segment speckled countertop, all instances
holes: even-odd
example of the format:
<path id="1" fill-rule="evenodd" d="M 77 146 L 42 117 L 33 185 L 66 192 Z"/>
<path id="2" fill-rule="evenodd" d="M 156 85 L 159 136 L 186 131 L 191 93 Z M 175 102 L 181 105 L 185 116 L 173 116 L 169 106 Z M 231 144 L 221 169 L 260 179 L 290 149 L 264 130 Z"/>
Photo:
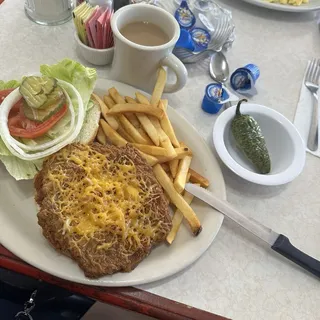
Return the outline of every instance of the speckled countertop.
<path id="1" fill-rule="evenodd" d="M 153 293 L 238 320 L 270 320 L 318 320 L 320 316 L 320 288 L 319 281 L 270 250 L 261 242 L 226 219 L 212 246 L 196 263 L 186 270 L 170 278 L 140 287 Z M 258 83 L 259 94 L 253 98 L 254 102 L 270 106 L 293 120 L 305 67 L 308 59 L 319 56 L 320 48 L 320 36 L 314 14 L 289 14 L 267 10 L 249 5 L 239 0 L 219 0 L 221 4 L 232 10 L 236 26 L 237 38 L 232 49 L 227 54 L 232 70 L 251 62 L 258 64 L 261 69 L 261 77 Z M 290 184 L 279 187 L 262 187 L 241 180 L 222 165 L 227 188 L 228 200 L 246 214 L 271 227 L 289 236 L 294 245 L 320 260 L 320 159 L 307 154 L 306 165 L 302 174 Z M 19 77 L 33 70 L 37 71 L 40 64 L 47 63 L 54 63 L 63 58 L 68 57 L 84 62 L 75 52 L 73 37 L 73 27 L 71 22 L 57 27 L 44 27 L 34 24 L 25 17 L 23 10 L 23 1 L 9 0 L 0 5 L 0 78 L 6 80 Z M 170 105 L 174 107 L 197 128 L 208 143 L 212 147 L 211 134 L 216 116 L 204 114 L 199 107 L 206 84 L 210 82 L 207 70 L 207 61 L 196 65 L 188 66 L 189 78 L 187 86 L 181 91 L 168 97 Z M 108 68 L 98 68 L 100 77 L 108 77 Z"/>

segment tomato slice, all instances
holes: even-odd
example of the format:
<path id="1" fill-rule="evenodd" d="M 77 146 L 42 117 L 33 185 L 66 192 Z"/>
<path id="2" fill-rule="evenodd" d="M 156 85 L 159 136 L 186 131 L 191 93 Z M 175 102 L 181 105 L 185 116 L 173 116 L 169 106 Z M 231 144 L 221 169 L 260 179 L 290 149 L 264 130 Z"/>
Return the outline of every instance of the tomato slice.
<path id="1" fill-rule="evenodd" d="M 25 117 L 23 110 L 23 97 L 11 108 L 8 119 L 8 125 L 10 133 L 12 136 L 30 139 L 34 139 L 43 135 L 47 132 L 60 120 L 61 120 L 68 110 L 67 105 L 64 106 L 56 113 L 47 120 L 43 122 L 39 122 L 33 121 Z M 0 105 L 2 101 L 15 89 L 8 89 L 4 90 L 0 90 Z"/>
<path id="2" fill-rule="evenodd" d="M 0 105 L 6 97 L 7 96 L 15 89 L 6 89 L 4 90 L 0 90 Z"/>
<path id="3" fill-rule="evenodd" d="M 23 101 L 22 99 L 15 104 L 15 105 L 10 111 L 8 119 L 8 125 L 10 133 L 12 136 L 24 138 L 31 139 L 37 138 L 44 135 L 47 132 L 60 120 L 61 120 L 66 113 L 68 109 L 67 105 L 65 105 L 56 113 L 47 120 L 43 122 L 39 122 L 33 121 L 25 117 L 22 109 L 23 105 Z"/>

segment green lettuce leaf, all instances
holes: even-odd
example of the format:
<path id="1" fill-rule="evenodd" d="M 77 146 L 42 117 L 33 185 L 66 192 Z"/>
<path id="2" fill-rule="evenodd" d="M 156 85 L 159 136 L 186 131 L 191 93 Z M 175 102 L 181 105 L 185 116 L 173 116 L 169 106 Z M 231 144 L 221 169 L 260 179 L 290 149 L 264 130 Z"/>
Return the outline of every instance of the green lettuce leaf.
<path id="1" fill-rule="evenodd" d="M 85 109 L 87 111 L 92 108 L 93 104 L 90 100 L 97 78 L 97 74 L 95 69 L 86 67 L 75 61 L 69 59 L 65 59 L 53 65 L 40 65 L 40 72 L 44 75 L 50 76 L 71 83 L 79 92 L 82 98 Z M 41 168 L 42 164 L 45 159 L 41 159 L 36 161 L 25 161 L 13 156 L 0 138 L 0 161 L 2 161 L 9 173 L 17 180 L 32 179 Z M 43 139 L 49 140 L 55 138 L 65 130 L 68 129 L 68 125 L 70 124 L 70 117 L 65 117 L 58 122 L 59 123 L 50 130 L 45 138 L 41 138 L 32 140 L 25 144 L 31 145 L 43 142 Z M 0 81 L 0 90 L 19 87 L 20 83 L 17 81 L 13 80 L 8 82 Z M 78 105 L 76 97 L 65 88 L 68 93 L 69 94 L 76 111 Z"/>
<path id="2" fill-rule="evenodd" d="M 70 124 L 71 118 L 68 110 L 68 113 L 53 127 L 47 132 L 47 136 L 53 139 L 57 138 L 59 135 L 65 131 L 70 129 L 71 122 Z M 70 90 L 70 88 L 61 84 L 61 87 L 63 87 L 69 96 L 71 100 L 74 109 L 77 117 L 78 107 L 78 101 L 77 97 L 74 92 L 75 91 Z"/>
<path id="3" fill-rule="evenodd" d="M 87 107 L 87 111 L 88 111 L 93 108 L 93 106 L 96 104 L 92 101 L 94 100 L 89 100 Z"/>
<path id="4" fill-rule="evenodd" d="M 1 80 L 0 81 L 0 90 L 10 89 L 13 88 L 17 88 L 20 84 L 20 82 L 15 80 L 11 80 L 7 82 L 5 82 Z"/>
<path id="5" fill-rule="evenodd" d="M 11 153 L 6 146 L 0 136 L 0 157 L 1 155 L 6 156 L 8 156 L 13 155 Z"/>
<path id="6" fill-rule="evenodd" d="M 5 82 L 1 80 L 0 81 L 0 90 L 4 90 L 18 87 L 20 84 L 20 82 L 15 80 L 10 80 L 12 81 Z M 7 156 L 11 155 L 11 152 L 9 151 L 0 136 L 0 156 Z"/>
<path id="7" fill-rule="evenodd" d="M 37 173 L 42 168 L 43 160 L 32 161 L 28 161 L 22 160 L 14 156 L 2 156 L 1 154 L 0 159 L 2 163 L 3 163 L 10 175 L 14 177 L 17 180 L 26 180 L 34 178 L 34 177 Z"/>
<path id="8" fill-rule="evenodd" d="M 72 84 L 79 92 L 82 98 L 85 109 L 86 109 L 92 93 L 96 83 L 97 77 L 96 69 L 90 68 L 84 66 L 78 62 L 70 59 L 65 59 L 53 65 L 40 65 L 40 72 L 44 75 L 53 77 L 67 82 Z"/>
<path id="9" fill-rule="evenodd" d="M 5 145 L 3 141 L 0 136 L 0 160 L 4 165 L 6 169 L 12 177 L 13 176 L 16 180 L 23 180 L 32 179 L 41 168 L 42 166 L 43 160 L 31 161 L 25 161 L 18 158 L 12 155 Z M 20 81 L 13 80 L 6 82 L 0 80 L 0 90 L 15 88 L 20 85 Z"/>

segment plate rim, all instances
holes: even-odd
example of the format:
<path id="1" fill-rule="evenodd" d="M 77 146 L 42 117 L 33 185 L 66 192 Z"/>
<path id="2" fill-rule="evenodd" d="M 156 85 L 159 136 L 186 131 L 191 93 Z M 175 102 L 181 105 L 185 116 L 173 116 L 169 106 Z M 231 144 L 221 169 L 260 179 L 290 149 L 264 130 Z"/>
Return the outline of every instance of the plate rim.
<path id="1" fill-rule="evenodd" d="M 104 280 L 106 276 L 96 279 L 86 278 L 83 273 L 83 278 L 76 277 L 76 278 L 69 274 L 61 274 L 61 273 L 49 268 L 48 265 L 42 265 L 39 263 L 20 254 L 21 252 L 15 249 L 14 243 L 9 241 L 6 243 L 0 235 L 0 243 L 19 258 L 36 268 L 59 278 L 78 283 L 88 285 L 106 287 L 112 287 L 135 286 L 150 283 L 164 279 L 174 275 L 189 267 L 197 261 L 207 250 L 213 242 L 220 229 L 224 219 L 224 215 L 215 210 L 217 217 L 217 232 L 212 235 L 205 246 L 202 246 L 200 250 L 186 263 L 184 263 L 158 276 L 153 276 L 143 280 L 112 280 L 111 277 L 109 281 Z M 213 160 L 216 161 L 218 169 L 220 170 L 222 180 L 221 181 L 222 198 L 226 200 L 226 189 L 225 182 L 221 168 L 217 158 L 209 147 L 204 138 L 198 133 L 198 137 L 202 142 L 208 153 Z M 148 97 L 152 96 L 151 95 L 139 89 L 124 83 L 105 78 L 99 77 L 94 88 L 99 87 L 99 82 L 103 81 L 112 82 L 113 86 L 117 86 L 117 84 L 139 91 Z M 172 107 L 168 104 L 168 109 L 186 122 L 195 132 L 199 132 L 190 122 L 181 115 Z M 63 254 L 57 252 L 58 255 Z M 2 224 L 0 220 L 0 227 Z M 71 258 L 67 257 L 65 258 L 69 259 Z"/>
<path id="2" fill-rule="evenodd" d="M 278 11 L 293 13 L 299 13 L 315 11 L 320 10 L 320 2 L 318 6 L 314 7 L 307 6 L 311 3 L 299 6 L 285 5 L 284 5 L 276 3 L 272 3 L 267 1 L 261 0 L 241 0 L 248 3 L 254 5 L 265 8 Z"/>

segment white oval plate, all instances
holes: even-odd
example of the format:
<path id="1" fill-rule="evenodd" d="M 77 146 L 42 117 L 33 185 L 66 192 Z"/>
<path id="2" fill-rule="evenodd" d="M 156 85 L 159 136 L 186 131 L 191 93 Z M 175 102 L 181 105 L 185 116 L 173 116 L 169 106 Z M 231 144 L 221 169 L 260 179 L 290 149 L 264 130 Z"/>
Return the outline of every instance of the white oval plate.
<path id="1" fill-rule="evenodd" d="M 263 0 L 242 0 L 249 3 L 255 5 L 262 7 L 279 11 L 294 12 L 305 12 L 319 10 L 320 8 L 320 0 L 309 0 L 309 3 L 305 4 L 300 5 L 302 6 L 285 5 L 277 3 L 271 3 L 267 1 Z"/>
<path id="2" fill-rule="evenodd" d="M 198 237 L 193 237 L 186 226 L 182 226 L 172 246 L 163 244 L 154 249 L 148 257 L 144 260 L 131 273 L 118 273 L 111 276 L 106 276 L 96 280 L 92 280 L 85 277 L 81 269 L 69 258 L 60 254 L 52 248 L 43 236 L 36 217 L 37 209 L 34 200 L 33 181 L 15 181 L 6 171 L 1 164 L 0 169 L 0 243 L 16 255 L 30 264 L 52 275 L 68 280 L 89 285 L 108 286 L 126 286 L 143 284 L 162 279 L 178 272 L 187 267 L 198 259 L 207 249 L 213 241 L 219 230 L 223 221 L 223 215 L 196 199 L 192 205 L 202 224 L 203 230 Z M 211 184 L 209 189 L 222 199 L 226 199 L 225 183 L 218 162 L 205 142 L 193 127 L 172 108 L 168 106 L 168 113 L 178 138 L 184 141 L 193 151 L 195 156 L 192 162 L 192 168 L 208 178 Z M 101 95 L 105 94 L 107 89 L 115 86 L 122 95 L 134 96 L 137 89 L 121 83 L 105 79 L 99 79 L 96 85 L 95 92 Z"/>

